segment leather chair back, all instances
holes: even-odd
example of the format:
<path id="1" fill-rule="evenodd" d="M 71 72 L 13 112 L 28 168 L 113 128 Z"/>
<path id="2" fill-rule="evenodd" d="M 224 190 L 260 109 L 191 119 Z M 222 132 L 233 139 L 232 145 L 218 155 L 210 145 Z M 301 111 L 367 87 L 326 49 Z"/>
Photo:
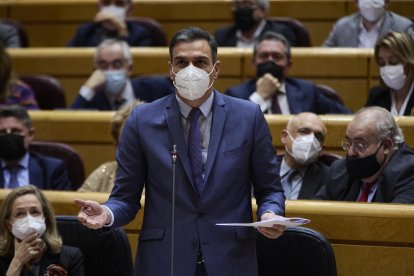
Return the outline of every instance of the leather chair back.
<path id="1" fill-rule="evenodd" d="M 19 22 L 15 20 L 7 18 L 8 19 L 5 18 L 1 19 L 1 23 L 14 27 L 17 31 L 21 46 L 25 48 L 29 46 L 29 41 L 27 32 L 23 25 Z"/>
<path id="2" fill-rule="evenodd" d="M 295 35 L 297 47 L 310 47 L 311 45 L 311 40 L 309 32 L 302 22 L 294 18 L 288 17 L 270 17 L 266 19 L 285 25 L 293 31 Z"/>
<path id="3" fill-rule="evenodd" d="M 274 276 L 278 275 L 289 276 L 307 275 L 328 276 L 337 276 L 335 256 L 329 241 L 321 234 L 314 230 L 303 227 L 292 227 L 285 230 L 282 236 L 274 240 L 266 238 L 262 234 L 258 233 L 257 242 L 257 253 L 259 273 L 260 276 Z"/>
<path id="4" fill-rule="evenodd" d="M 80 155 L 73 148 L 66 144 L 62 143 L 53 142 L 45 141 L 33 141 L 30 145 L 30 151 L 38 153 L 43 155 L 52 157 L 57 158 L 63 160 L 66 166 L 68 172 L 68 176 L 71 181 L 72 186 L 72 190 L 77 190 L 83 183 L 85 179 L 84 163 Z"/>
<path id="5" fill-rule="evenodd" d="M 78 247 L 84 255 L 84 265 L 85 275 L 89 275 L 112 276 L 117 275 L 128 276 L 132 275 L 133 267 L 131 249 L 127 236 L 123 228 L 116 228 L 112 230 L 96 230 L 90 229 L 80 223 L 76 216 L 56 216 L 58 230 L 62 238 L 64 245 Z"/>
<path id="6" fill-rule="evenodd" d="M 66 108 L 66 102 L 64 90 L 58 80 L 53 77 L 45 75 L 23 75 L 18 78 L 31 87 L 35 95 L 37 101 L 41 110 L 46 110 L 62 109 Z"/>
<path id="7" fill-rule="evenodd" d="M 167 46 L 168 44 L 167 40 L 167 36 L 163 27 L 159 22 L 151 18 L 143 17 L 128 17 L 127 20 L 128 22 L 132 22 L 144 27 L 148 29 L 151 33 L 152 46 Z"/>

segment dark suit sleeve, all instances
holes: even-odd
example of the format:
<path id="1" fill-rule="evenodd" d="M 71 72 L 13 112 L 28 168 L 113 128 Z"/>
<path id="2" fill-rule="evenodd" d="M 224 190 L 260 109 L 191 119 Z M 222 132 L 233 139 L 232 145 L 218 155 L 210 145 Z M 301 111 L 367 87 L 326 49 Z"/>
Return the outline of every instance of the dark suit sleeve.
<path id="1" fill-rule="evenodd" d="M 89 108 L 89 103 L 83 96 L 79 95 L 75 98 L 75 99 L 71 106 L 71 109 L 85 109 Z"/>
<path id="2" fill-rule="evenodd" d="M 51 175 L 51 188 L 54 190 L 74 190 L 69 179 L 67 170 L 64 162 L 60 160 L 57 159 L 56 167 L 54 169 Z"/>
<path id="3" fill-rule="evenodd" d="M 151 34 L 149 30 L 141 26 L 128 22 L 128 28 L 129 34 L 127 38 L 126 37 L 126 42 L 131 46 L 153 46 L 153 44 Z"/>
<path id="4" fill-rule="evenodd" d="M 60 260 L 63 265 L 67 268 L 69 276 L 81 276 L 85 275 L 84 272 L 84 268 L 83 261 L 84 263 L 84 258 L 80 250 L 76 247 L 64 246 L 61 253 Z"/>

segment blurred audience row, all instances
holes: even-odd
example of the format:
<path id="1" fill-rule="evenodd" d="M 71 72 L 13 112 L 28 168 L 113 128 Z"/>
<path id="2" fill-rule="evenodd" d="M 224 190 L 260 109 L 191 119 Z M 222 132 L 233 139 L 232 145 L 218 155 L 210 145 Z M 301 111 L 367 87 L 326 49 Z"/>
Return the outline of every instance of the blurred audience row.
<path id="1" fill-rule="evenodd" d="M 296 114 L 302 112 L 312 112 L 318 114 L 347 114 L 351 113 L 334 90 L 324 85 L 314 83 L 310 81 L 292 77 L 289 73 L 292 67 L 290 43 L 282 35 L 269 31 L 256 40 L 253 53 L 253 65 L 256 71 L 256 77 L 252 79 L 229 88 L 225 91 L 227 95 L 256 102 L 266 114 Z M 170 70 L 169 76 L 151 76 L 131 78 L 133 62 L 128 44 L 122 40 L 114 39 L 105 39 L 96 49 L 93 62 L 95 69 L 79 90 L 79 94 L 69 108 L 73 109 L 116 110 L 137 100 L 150 102 L 175 92 L 175 85 L 171 80 L 175 74 Z M 414 106 L 413 94 L 414 86 L 414 40 L 408 33 L 390 32 L 376 43 L 374 54 L 378 66 L 382 84 L 372 88 L 365 105 L 370 106 L 375 105 L 383 107 L 390 111 L 393 115 L 412 115 Z M 39 109 L 39 103 L 48 109 L 65 108 L 64 92 L 60 91 L 61 101 L 56 101 L 52 88 L 38 87 L 28 75 L 21 78 L 32 86 L 33 90 L 13 74 L 10 57 L 5 49 L 0 46 L 0 105 L 8 105 L 17 104 L 29 109 Z M 57 102 L 56 106 L 50 108 L 51 102 Z"/>
<path id="2" fill-rule="evenodd" d="M 163 26 L 158 22 L 150 18 L 136 17 L 131 17 L 132 5 L 132 0 L 98 0 L 98 11 L 91 22 L 85 23 L 78 27 L 74 35 L 66 46 L 73 47 L 94 47 L 107 38 L 116 38 L 124 40 L 131 46 L 166 46 L 167 42 Z M 238 47 L 251 48 L 258 37 L 268 31 L 273 31 L 286 37 L 291 46 L 298 47 L 311 46 L 311 39 L 307 30 L 302 23 L 293 18 L 283 17 L 269 18 L 270 5 L 268 0 L 233 0 L 232 9 L 234 23 L 230 26 L 224 27 L 216 30 L 215 35 L 218 45 L 222 47 Z M 410 19 L 399 15 L 389 10 L 388 7 L 390 0 L 354 0 L 358 11 L 352 14 L 339 19 L 335 24 L 322 46 L 327 47 L 348 47 L 373 48 L 376 41 L 391 31 L 406 32 L 414 37 L 414 24 Z M 9 19 L 0 23 L 0 42 L 7 47 L 21 47 L 28 46 L 28 38 L 22 25 Z"/>

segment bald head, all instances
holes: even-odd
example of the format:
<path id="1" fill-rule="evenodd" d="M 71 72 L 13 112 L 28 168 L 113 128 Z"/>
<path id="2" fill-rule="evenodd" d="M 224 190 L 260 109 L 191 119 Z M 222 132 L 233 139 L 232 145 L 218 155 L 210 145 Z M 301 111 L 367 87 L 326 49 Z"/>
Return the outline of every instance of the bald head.
<path id="1" fill-rule="evenodd" d="M 297 134 L 301 135 L 305 135 L 309 134 L 313 132 L 315 136 L 320 142 L 322 144 L 324 140 L 327 133 L 326 127 L 320 117 L 313 113 L 309 112 L 304 112 L 296 115 L 289 120 L 286 129 L 291 135 L 295 138 Z"/>

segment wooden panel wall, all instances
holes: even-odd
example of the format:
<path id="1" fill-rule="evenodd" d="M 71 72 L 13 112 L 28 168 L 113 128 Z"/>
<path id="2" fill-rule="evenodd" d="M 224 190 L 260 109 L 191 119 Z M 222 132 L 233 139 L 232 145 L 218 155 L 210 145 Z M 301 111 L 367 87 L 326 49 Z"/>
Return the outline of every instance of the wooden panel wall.
<path id="1" fill-rule="evenodd" d="M 30 45 L 37 47 L 64 46 L 74 34 L 77 26 L 82 23 L 92 20 L 97 11 L 96 0 L 7 0 L 0 2 L 0 16 L 14 19 L 20 21 L 26 26 L 30 39 Z M 230 24 L 232 20 L 231 5 L 232 0 L 134 0 L 133 16 L 151 17 L 159 21 L 164 26 L 169 39 L 178 30 L 184 27 L 192 25 L 199 26 L 213 32 L 218 28 Z M 289 16 L 299 19 L 308 29 L 312 38 L 313 46 L 320 46 L 329 33 L 335 21 L 339 18 L 355 11 L 355 5 L 353 0 L 270 0 L 270 9 L 269 16 Z M 413 16 L 414 2 L 405 0 L 392 0 L 390 4 L 390 9 L 405 16 Z"/>

